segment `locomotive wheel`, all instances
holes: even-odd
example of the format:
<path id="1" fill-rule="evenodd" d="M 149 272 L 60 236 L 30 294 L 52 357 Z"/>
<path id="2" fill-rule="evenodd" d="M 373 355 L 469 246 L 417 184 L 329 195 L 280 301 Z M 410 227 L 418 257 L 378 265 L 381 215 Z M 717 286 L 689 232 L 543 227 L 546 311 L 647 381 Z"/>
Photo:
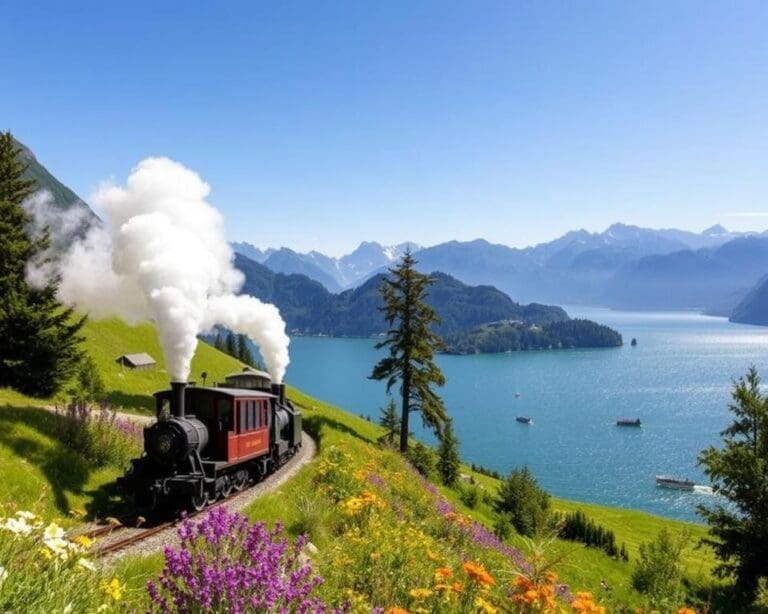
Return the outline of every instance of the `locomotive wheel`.
<path id="1" fill-rule="evenodd" d="M 225 479 L 225 484 L 221 492 L 222 498 L 227 498 L 231 495 L 233 488 L 233 481 L 228 478 Z"/>
<path id="2" fill-rule="evenodd" d="M 190 499 L 190 504 L 192 509 L 198 512 L 202 511 L 205 507 L 208 502 L 208 497 L 204 492 L 201 496 L 193 495 Z"/>
<path id="3" fill-rule="evenodd" d="M 232 483 L 235 491 L 239 492 L 243 490 L 247 483 L 248 479 L 248 475 L 245 470 L 241 470 L 236 472 Z"/>

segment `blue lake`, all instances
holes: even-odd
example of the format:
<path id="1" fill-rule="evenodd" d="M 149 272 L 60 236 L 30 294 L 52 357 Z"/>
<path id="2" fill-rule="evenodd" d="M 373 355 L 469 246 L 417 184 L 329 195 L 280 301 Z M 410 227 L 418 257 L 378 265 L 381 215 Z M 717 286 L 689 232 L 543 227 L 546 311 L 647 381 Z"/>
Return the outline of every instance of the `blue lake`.
<path id="1" fill-rule="evenodd" d="M 696 520 L 695 504 L 710 501 L 712 495 L 665 490 L 655 486 L 655 474 L 666 473 L 707 483 L 696 461 L 700 449 L 719 442 L 719 433 L 730 421 L 728 408 L 733 379 L 742 376 L 753 363 L 768 378 L 768 330 L 686 312 L 618 312 L 593 308 L 568 308 L 573 317 L 587 317 L 617 329 L 624 336 L 625 346 L 611 349 L 522 352 L 508 354 L 437 357 L 448 382 L 441 392 L 460 440 L 463 459 L 507 473 L 513 467 L 528 464 L 541 484 L 558 497 L 636 509 L 685 520 Z M 366 379 L 382 352 L 374 349 L 374 340 L 296 337 L 291 340 L 291 363 L 286 378 L 289 383 L 347 410 L 376 419 L 386 400 L 385 384 Z M 617 418 L 640 417 L 642 428 L 617 428 Z M 412 429 L 424 440 L 433 441 L 415 416 Z M 518 414 L 532 417 L 530 426 L 514 421 Z M 639 342 L 635 348 L 628 344 L 633 336 Z"/>

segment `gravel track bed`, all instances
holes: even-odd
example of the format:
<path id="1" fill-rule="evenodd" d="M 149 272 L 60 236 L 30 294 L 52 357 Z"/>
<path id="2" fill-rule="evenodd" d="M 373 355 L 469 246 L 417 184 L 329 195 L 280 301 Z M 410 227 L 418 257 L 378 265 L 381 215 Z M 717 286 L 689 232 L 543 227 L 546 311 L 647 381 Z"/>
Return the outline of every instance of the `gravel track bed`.
<path id="1" fill-rule="evenodd" d="M 265 494 L 273 492 L 298 473 L 299 470 L 313 459 L 316 453 L 316 445 L 313 439 L 303 432 L 302 446 L 298 453 L 292 458 L 276 473 L 248 489 L 241 494 L 221 504 L 230 512 L 239 512 L 257 498 Z M 124 556 L 147 555 L 161 551 L 167 546 L 179 545 L 175 526 L 171 526 L 157 534 L 144 540 L 118 551 L 104 556 L 100 560 L 109 564 Z M 133 532 L 139 533 L 143 529 L 129 528 L 124 528 L 97 540 L 94 545 L 96 548 L 116 540 L 125 538 Z"/>

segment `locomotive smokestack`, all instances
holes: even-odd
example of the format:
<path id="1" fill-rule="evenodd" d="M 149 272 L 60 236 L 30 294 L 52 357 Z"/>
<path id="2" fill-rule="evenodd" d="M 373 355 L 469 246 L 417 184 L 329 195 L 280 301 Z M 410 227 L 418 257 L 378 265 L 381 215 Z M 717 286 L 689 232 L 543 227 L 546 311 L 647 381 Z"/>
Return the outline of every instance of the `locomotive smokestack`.
<path id="1" fill-rule="evenodd" d="M 281 405 L 285 405 L 285 384 L 281 383 L 282 384 L 277 384 L 273 383 L 271 386 L 272 395 L 273 394 L 278 397 L 278 401 Z"/>
<path id="2" fill-rule="evenodd" d="M 171 400 L 171 415 L 176 417 L 183 418 L 185 415 L 185 391 L 187 386 L 187 382 L 171 382 L 172 395 Z"/>

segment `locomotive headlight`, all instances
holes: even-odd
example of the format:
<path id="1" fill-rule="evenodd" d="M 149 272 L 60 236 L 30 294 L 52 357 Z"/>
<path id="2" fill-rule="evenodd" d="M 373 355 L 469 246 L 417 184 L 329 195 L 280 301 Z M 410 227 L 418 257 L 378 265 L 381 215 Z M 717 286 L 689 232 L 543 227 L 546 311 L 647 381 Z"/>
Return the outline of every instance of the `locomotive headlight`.
<path id="1" fill-rule="evenodd" d="M 171 451 L 173 443 L 173 439 L 172 435 L 168 433 L 164 433 L 158 437 L 156 444 L 157 451 L 163 455 L 167 455 Z"/>

